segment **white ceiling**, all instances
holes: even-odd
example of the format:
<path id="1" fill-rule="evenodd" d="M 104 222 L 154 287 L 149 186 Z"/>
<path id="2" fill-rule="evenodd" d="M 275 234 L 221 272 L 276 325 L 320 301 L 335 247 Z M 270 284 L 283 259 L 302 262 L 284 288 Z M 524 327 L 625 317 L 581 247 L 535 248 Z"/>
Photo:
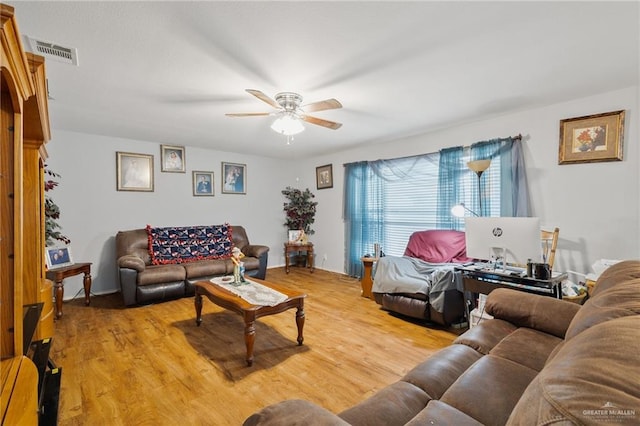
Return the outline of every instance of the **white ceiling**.
<path id="1" fill-rule="evenodd" d="M 79 67 L 48 60 L 47 69 L 51 99 L 49 104 L 54 141 L 56 129 L 283 158 L 290 158 L 334 152 L 365 143 L 381 142 L 513 111 L 536 107 L 635 85 L 639 82 L 639 2 L 403 2 L 387 1 L 323 2 L 247 2 L 243 1 L 169 2 L 28 2 L 5 0 L 15 8 L 21 34 L 78 49 Z M 338 131 L 308 124 L 289 146 L 284 137 L 269 129 L 273 117 L 229 118 L 224 113 L 272 111 L 272 107 L 243 91 L 251 87 L 272 96 L 281 91 L 299 92 L 307 103 L 336 97 L 344 108 L 310 114 L 344 124 Z"/>

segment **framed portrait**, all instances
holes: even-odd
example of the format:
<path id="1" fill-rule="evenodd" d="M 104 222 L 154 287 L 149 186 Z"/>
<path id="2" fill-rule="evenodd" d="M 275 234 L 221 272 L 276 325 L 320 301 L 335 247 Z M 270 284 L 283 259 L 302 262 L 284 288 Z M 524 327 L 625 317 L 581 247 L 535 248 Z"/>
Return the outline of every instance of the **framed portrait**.
<path id="1" fill-rule="evenodd" d="M 183 146 L 161 145 L 161 172 L 168 172 L 185 173 L 185 149 Z"/>
<path id="2" fill-rule="evenodd" d="M 293 242 L 298 242 L 302 233 L 302 230 L 289 230 L 288 233 L 288 240 L 290 243 Z"/>
<path id="3" fill-rule="evenodd" d="M 560 127 L 559 164 L 585 163 L 611 161 L 623 161 L 623 141 L 625 110 L 560 120 Z"/>
<path id="4" fill-rule="evenodd" d="M 209 171 L 192 171 L 193 185 L 193 196 L 214 196 L 214 173 Z"/>
<path id="5" fill-rule="evenodd" d="M 222 162 L 222 193 L 231 194 L 246 194 L 246 165 L 242 164 Z"/>
<path id="6" fill-rule="evenodd" d="M 122 152 L 116 152 L 116 159 L 117 191 L 145 191 L 152 192 L 154 189 L 154 160 L 153 155 L 142 154 Z"/>
<path id="7" fill-rule="evenodd" d="M 48 269 L 54 269 L 64 267 L 73 264 L 73 262 L 70 248 L 67 246 L 50 246 L 45 248 L 45 259 Z"/>
<path id="8" fill-rule="evenodd" d="M 324 189 L 333 187 L 332 164 L 316 167 L 316 175 L 317 189 Z"/>

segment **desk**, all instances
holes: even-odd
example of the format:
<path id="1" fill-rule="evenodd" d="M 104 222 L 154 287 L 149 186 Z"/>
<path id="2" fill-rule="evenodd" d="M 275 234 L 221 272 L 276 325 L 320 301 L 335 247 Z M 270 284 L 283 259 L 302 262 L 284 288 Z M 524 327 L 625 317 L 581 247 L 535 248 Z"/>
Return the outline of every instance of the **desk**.
<path id="1" fill-rule="evenodd" d="M 76 263 L 68 266 L 49 270 L 46 273 L 46 277 L 54 282 L 55 291 L 56 313 L 56 318 L 58 319 L 62 317 L 62 305 L 64 292 L 63 281 L 66 278 L 84 273 L 84 277 L 83 281 L 85 297 L 85 306 L 90 304 L 91 275 L 90 268 L 92 263 Z"/>
<path id="2" fill-rule="evenodd" d="M 547 280 L 541 280 L 530 277 L 515 276 L 498 270 L 488 270 L 484 269 L 480 270 L 475 267 L 471 266 L 469 267 L 458 267 L 455 269 L 461 271 L 462 276 L 466 310 L 468 315 L 470 302 L 474 308 L 476 307 L 475 300 L 469 300 L 469 293 L 475 293 L 488 294 L 497 288 L 507 288 L 561 299 L 562 295 L 561 282 L 568 278 L 566 273 L 554 273 L 551 279 Z"/>
<path id="3" fill-rule="evenodd" d="M 372 289 L 373 282 L 372 279 L 372 270 L 373 264 L 379 259 L 372 257 L 362 257 L 361 260 L 363 264 L 363 275 L 361 279 L 361 283 L 362 291 L 361 296 L 366 297 L 373 300 Z"/>
<path id="4" fill-rule="evenodd" d="M 288 242 L 284 244 L 285 266 L 285 270 L 288 275 L 290 268 L 290 260 L 289 256 L 293 253 L 297 254 L 301 252 L 305 252 L 307 259 L 307 266 L 313 273 L 314 269 L 314 265 L 313 262 L 314 258 L 313 253 L 313 243 L 302 244 L 296 243 L 292 243 Z"/>

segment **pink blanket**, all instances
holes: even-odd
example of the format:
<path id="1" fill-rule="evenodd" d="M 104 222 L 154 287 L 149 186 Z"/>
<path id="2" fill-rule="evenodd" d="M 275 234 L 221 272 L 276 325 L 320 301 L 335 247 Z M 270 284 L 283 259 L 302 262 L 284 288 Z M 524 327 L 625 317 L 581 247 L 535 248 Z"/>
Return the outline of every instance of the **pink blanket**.
<path id="1" fill-rule="evenodd" d="M 466 250 L 465 233 L 461 231 L 449 230 L 427 230 L 414 232 L 411 236 L 405 250 L 404 256 L 414 257 L 432 263 L 450 263 L 448 262 L 461 263 L 472 261 L 466 255 Z"/>

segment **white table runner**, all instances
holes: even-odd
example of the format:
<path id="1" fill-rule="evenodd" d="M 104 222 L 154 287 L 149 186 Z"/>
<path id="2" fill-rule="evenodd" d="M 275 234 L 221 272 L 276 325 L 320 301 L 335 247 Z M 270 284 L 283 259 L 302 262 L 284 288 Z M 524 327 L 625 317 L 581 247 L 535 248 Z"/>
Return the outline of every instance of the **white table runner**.
<path id="1" fill-rule="evenodd" d="M 253 305 L 270 306 L 275 306 L 286 300 L 288 296 L 275 290 L 253 281 L 248 280 L 242 284 L 235 284 L 229 281 L 229 278 L 233 281 L 233 277 L 213 277 L 210 281 L 215 284 L 225 289 L 242 298 Z"/>

